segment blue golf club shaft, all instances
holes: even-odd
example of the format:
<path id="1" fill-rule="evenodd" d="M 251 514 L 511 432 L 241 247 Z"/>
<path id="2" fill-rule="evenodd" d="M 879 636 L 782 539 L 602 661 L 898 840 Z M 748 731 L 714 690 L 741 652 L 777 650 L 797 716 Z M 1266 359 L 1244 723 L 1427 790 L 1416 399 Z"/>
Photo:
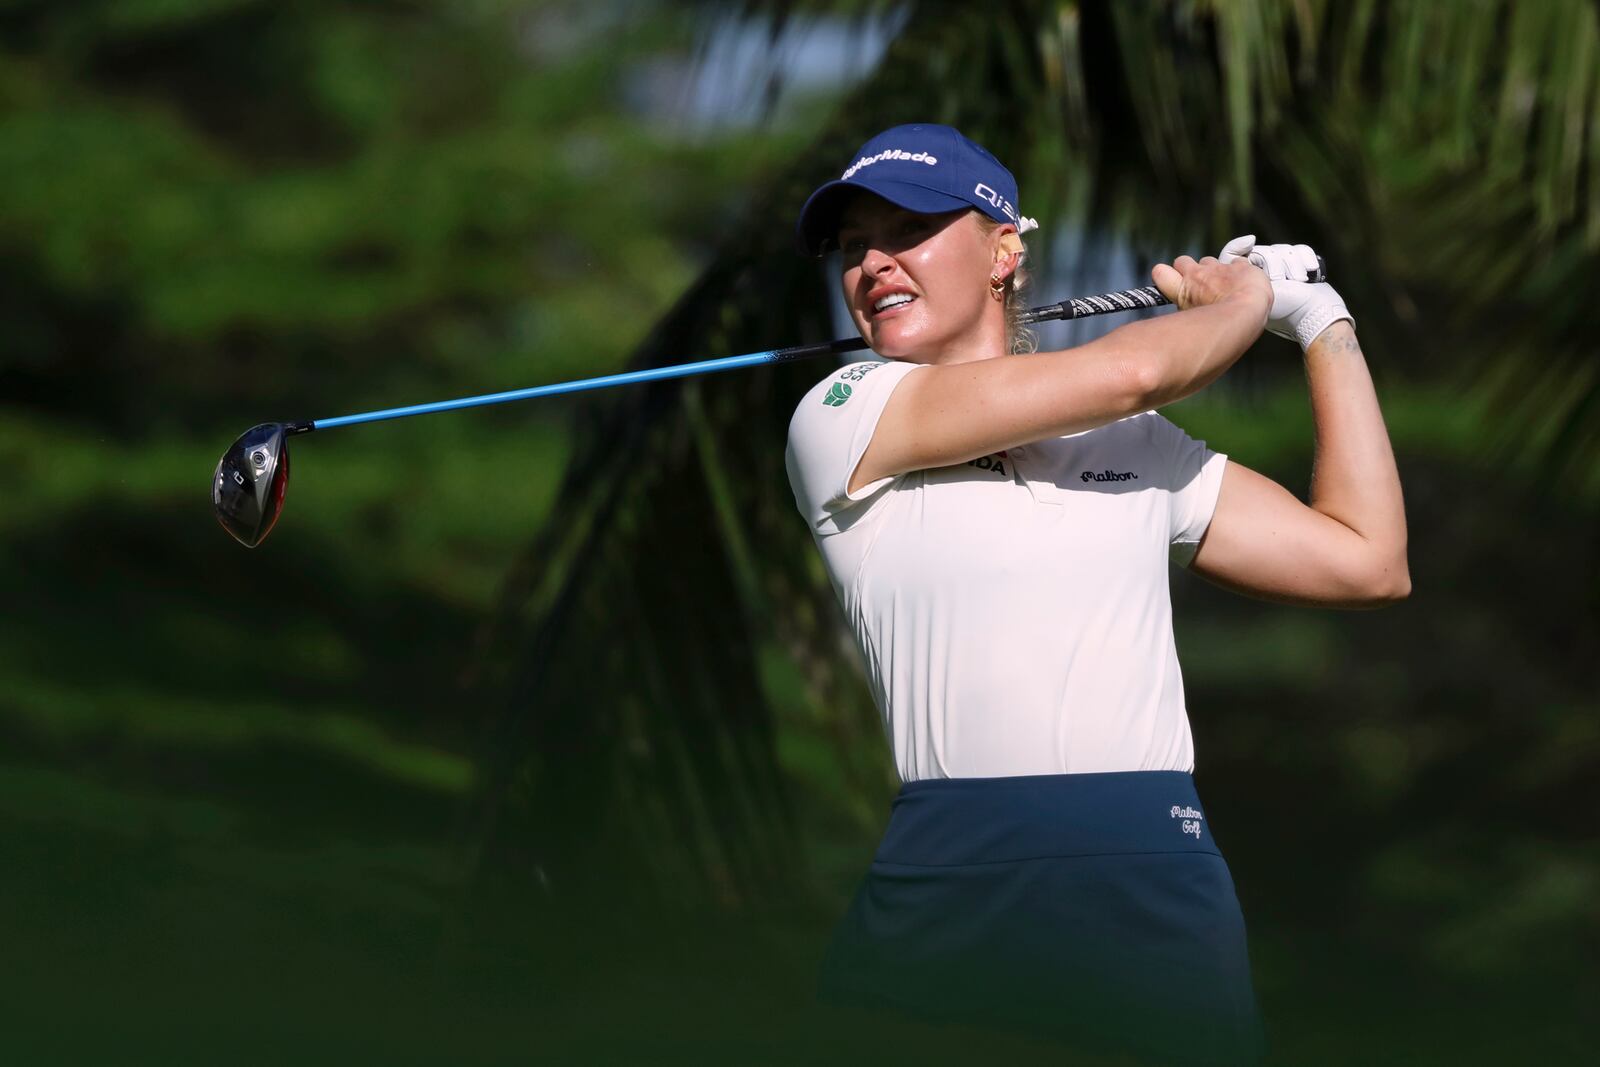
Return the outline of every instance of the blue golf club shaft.
<path id="1" fill-rule="evenodd" d="M 708 374 L 732 369 L 787 362 L 830 354 L 841 354 L 868 348 L 867 343 L 858 337 L 663 367 L 633 371 L 535 387 L 316 420 L 309 423 L 289 423 L 285 428 L 288 433 L 301 433 L 438 412 L 505 403 L 616 386 Z M 1031 309 L 1020 316 L 1024 324 L 1053 320 L 1070 320 L 1108 313 L 1154 308 L 1170 303 L 1153 287 L 1142 287 L 1095 296 L 1084 297 Z"/>

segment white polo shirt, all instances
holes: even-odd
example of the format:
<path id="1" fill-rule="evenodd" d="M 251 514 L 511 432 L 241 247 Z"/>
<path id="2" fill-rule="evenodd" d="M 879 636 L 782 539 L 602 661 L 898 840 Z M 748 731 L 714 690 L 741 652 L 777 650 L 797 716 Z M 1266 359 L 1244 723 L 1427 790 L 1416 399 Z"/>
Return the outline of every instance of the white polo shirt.
<path id="1" fill-rule="evenodd" d="M 1193 768 L 1193 748 L 1171 622 L 1167 560 L 1187 566 L 1214 513 L 1226 459 L 1152 411 L 1085 432 L 1041 441 L 961 464 L 880 479 L 848 494 L 847 486 L 892 391 L 919 364 L 869 361 L 844 366 L 809 391 L 791 418 L 786 463 L 798 507 L 810 527 L 865 662 L 902 780 Z"/>

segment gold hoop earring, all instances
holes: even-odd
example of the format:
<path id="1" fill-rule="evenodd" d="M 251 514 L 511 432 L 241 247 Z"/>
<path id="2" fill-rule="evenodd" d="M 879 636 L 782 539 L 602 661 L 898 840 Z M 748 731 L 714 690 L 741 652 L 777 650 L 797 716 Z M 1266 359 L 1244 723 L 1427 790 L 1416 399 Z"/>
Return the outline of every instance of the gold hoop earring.
<path id="1" fill-rule="evenodd" d="M 991 275 L 989 286 L 990 295 L 997 301 L 1003 300 L 1006 286 L 1006 282 L 1001 277 L 998 270 Z"/>

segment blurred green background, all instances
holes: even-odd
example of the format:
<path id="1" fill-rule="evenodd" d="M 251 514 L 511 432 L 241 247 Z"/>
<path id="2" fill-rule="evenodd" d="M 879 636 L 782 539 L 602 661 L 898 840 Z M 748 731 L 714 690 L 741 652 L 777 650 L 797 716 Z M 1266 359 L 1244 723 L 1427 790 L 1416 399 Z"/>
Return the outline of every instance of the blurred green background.
<path id="1" fill-rule="evenodd" d="M 918 119 L 953 122 L 1013 162 L 1027 211 L 1048 222 L 1035 251 L 1039 300 L 1138 284 L 1153 261 L 1249 231 L 1322 249 L 1359 321 L 1402 468 L 1411 526 L 1413 598 L 1381 613 L 1337 614 L 1246 602 L 1175 571 L 1172 591 L 1203 792 L 1236 876 L 1276 1063 L 1576 1063 L 1600 1032 L 1600 847 L 1591 795 L 1600 769 L 1600 311 L 1600 36 L 1594 4 L 1225 2 L 948 4 L 154 0 L 4 1 L 0 13 L 0 934 L 8 960 L 2 1046 L 15 1063 L 777 1062 L 1039 1058 L 1022 1040 L 824 1012 L 810 1001 L 816 961 L 876 843 L 898 782 L 781 466 L 788 412 L 826 363 L 391 423 L 296 439 L 293 486 L 279 531 L 254 553 L 232 543 L 213 522 L 204 489 L 219 453 L 253 422 L 321 417 L 836 336 L 823 273 L 787 250 L 801 198 L 878 127 Z M 1216 387 L 1168 412 L 1194 435 L 1304 494 L 1313 433 L 1293 351 L 1268 338 Z"/>

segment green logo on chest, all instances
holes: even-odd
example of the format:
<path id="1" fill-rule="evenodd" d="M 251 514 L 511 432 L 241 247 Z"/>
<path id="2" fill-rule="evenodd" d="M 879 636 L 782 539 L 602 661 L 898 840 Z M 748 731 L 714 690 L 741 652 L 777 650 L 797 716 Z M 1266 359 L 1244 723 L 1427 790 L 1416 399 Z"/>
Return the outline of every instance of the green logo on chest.
<path id="1" fill-rule="evenodd" d="M 842 382 L 834 382 L 828 393 L 821 399 L 826 406 L 840 406 L 848 400 L 852 394 L 851 386 Z"/>

